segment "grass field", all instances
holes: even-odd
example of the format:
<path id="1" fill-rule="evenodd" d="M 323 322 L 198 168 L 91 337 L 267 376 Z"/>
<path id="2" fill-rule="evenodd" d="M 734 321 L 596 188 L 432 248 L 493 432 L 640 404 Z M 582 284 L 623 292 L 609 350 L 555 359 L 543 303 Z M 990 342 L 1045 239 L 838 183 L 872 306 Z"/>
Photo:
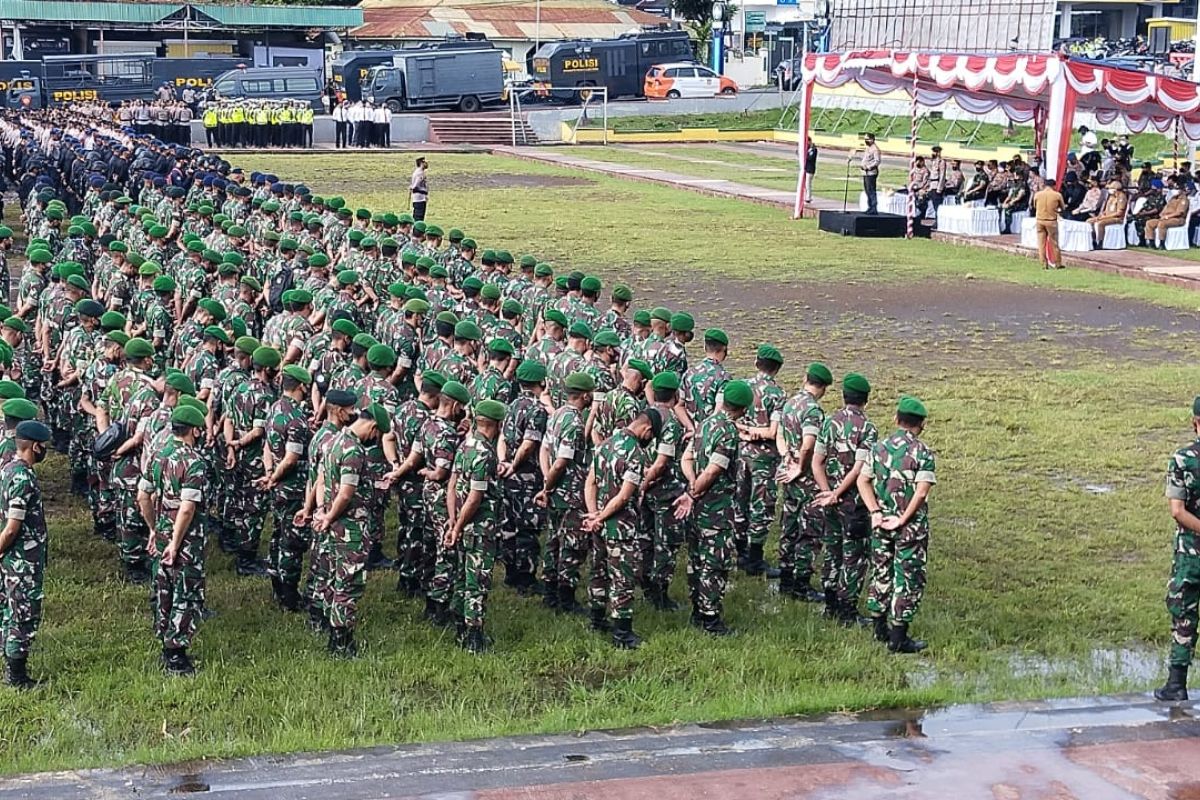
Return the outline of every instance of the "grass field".
<path id="1" fill-rule="evenodd" d="M 202 626 L 194 651 L 202 667 L 194 680 L 168 680 L 160 673 L 145 592 L 118 583 L 113 548 L 91 536 L 86 511 L 66 494 L 58 458 L 45 471 L 52 542 L 44 623 L 30 670 L 54 679 L 35 694 L 0 691 L 0 773 L 445 739 L 1009 698 L 1034 698 L 1144 689 L 1159 678 L 1168 635 L 1162 600 L 1173 532 L 1160 489 L 1166 456 L 1188 439 L 1189 405 L 1200 384 L 1196 327 L 1200 296 L 1182 290 L 1083 271 L 1043 272 L 1030 260 L 925 241 L 859 241 L 830 237 L 773 209 L 497 157 L 431 155 L 431 220 L 461 227 L 481 242 L 632 284 L 638 306 L 658 304 L 694 311 L 700 327 L 722 325 L 734 340 L 733 368 L 744 375 L 755 344 L 774 341 L 788 358 L 781 379 L 790 394 L 808 360 L 823 359 L 839 377 L 851 368 L 866 372 L 875 387 L 870 413 L 884 431 L 899 393 L 916 393 L 932 411 L 926 438 L 937 451 L 939 483 L 932 494 L 931 582 L 913 633 L 929 640 L 930 650 L 918 657 L 890 656 L 863 633 L 829 625 L 810 607 L 781 601 L 763 581 L 735 575 L 728 601 L 728 620 L 742 635 L 715 641 L 686 626 L 686 613 L 659 614 L 638 602 L 636 626 L 648 642 L 637 652 L 617 652 L 576 619 L 564 619 L 501 588 L 488 610 L 496 652 L 475 659 L 419 621 L 420 606 L 395 596 L 391 575 L 372 575 L 363 607 L 363 656 L 355 662 L 332 662 L 298 619 L 273 609 L 266 582 L 234 578 L 227 557 L 213 553 L 208 597 L 218 616 Z M 303 180 L 322 195 L 341 193 L 355 207 L 403 210 L 410 156 L 246 156 L 241 165 Z"/>

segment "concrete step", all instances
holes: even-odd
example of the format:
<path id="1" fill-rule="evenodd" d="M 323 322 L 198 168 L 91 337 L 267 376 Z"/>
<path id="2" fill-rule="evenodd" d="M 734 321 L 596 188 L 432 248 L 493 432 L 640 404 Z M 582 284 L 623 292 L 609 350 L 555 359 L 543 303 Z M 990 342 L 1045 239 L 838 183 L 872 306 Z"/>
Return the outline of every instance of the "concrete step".
<path id="1" fill-rule="evenodd" d="M 506 114 L 480 114 L 476 115 L 430 116 L 429 120 L 431 141 L 443 144 L 511 144 L 513 140 L 513 120 Z M 516 135 L 518 143 L 537 144 L 536 135 L 524 119 L 518 119 L 516 125 Z"/>

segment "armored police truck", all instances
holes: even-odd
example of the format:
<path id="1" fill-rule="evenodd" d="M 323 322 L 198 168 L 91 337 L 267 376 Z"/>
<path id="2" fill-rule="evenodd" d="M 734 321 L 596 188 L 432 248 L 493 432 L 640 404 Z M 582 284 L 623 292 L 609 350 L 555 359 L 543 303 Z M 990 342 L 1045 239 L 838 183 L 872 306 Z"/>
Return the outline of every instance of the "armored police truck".
<path id="1" fill-rule="evenodd" d="M 645 76 L 651 66 L 663 62 L 694 61 L 689 35 L 684 31 L 657 31 L 623 34 L 615 39 L 587 39 L 545 43 L 533 54 L 531 71 L 534 91 L 553 100 L 568 102 L 581 100 L 586 93 L 578 91 L 563 91 L 557 87 L 606 87 L 609 99 L 624 96 L 643 96 Z"/>
<path id="2" fill-rule="evenodd" d="M 351 102 L 360 101 L 363 97 L 363 84 L 367 79 L 371 66 L 392 65 L 393 57 L 398 51 L 391 50 L 367 50 L 353 51 L 347 50 L 332 63 L 332 79 L 342 90 L 346 99 Z"/>
<path id="3" fill-rule="evenodd" d="M 133 99 L 152 100 L 160 86 L 167 83 L 178 93 L 187 88 L 202 91 L 209 87 L 216 76 L 241 64 L 241 60 L 229 58 L 202 58 L 180 59 L 160 58 L 151 53 L 143 54 L 48 56 L 37 62 L 0 62 L 4 64 L 31 65 L 10 78 L 7 71 L 0 72 L 0 85 L 4 85 L 6 103 L 9 107 L 36 108 L 78 102 L 106 101 L 114 103 Z"/>
<path id="4" fill-rule="evenodd" d="M 375 104 L 385 104 L 393 113 L 413 109 L 450 108 L 469 113 L 478 112 L 483 106 L 500 103 L 504 87 L 503 52 L 486 41 L 454 41 L 426 44 L 421 47 L 395 52 L 391 64 L 371 67 L 363 84 L 364 98 Z"/>

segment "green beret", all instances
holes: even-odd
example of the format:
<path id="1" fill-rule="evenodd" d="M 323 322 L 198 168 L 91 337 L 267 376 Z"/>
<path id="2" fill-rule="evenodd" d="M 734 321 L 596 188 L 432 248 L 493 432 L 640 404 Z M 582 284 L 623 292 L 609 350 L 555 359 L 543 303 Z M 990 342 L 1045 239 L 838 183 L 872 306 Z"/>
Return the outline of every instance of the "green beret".
<path id="1" fill-rule="evenodd" d="M 518 316 L 524 313 L 524 308 L 519 302 L 513 299 L 506 299 L 502 305 L 502 313 L 511 315 Z"/>
<path id="2" fill-rule="evenodd" d="M 154 261 L 144 261 L 138 269 L 139 276 L 150 276 L 159 274 L 162 270 L 160 265 Z"/>
<path id="3" fill-rule="evenodd" d="M 376 344 L 367 351 L 367 361 L 370 366 L 375 367 L 393 367 L 397 361 L 397 357 L 395 352 L 392 347 L 384 344 Z"/>
<path id="4" fill-rule="evenodd" d="M 308 258 L 308 265 L 311 269 L 313 267 L 320 268 L 325 267 L 329 265 L 329 258 L 323 253 L 315 253 Z"/>
<path id="5" fill-rule="evenodd" d="M 228 324 L 232 335 L 235 339 L 247 335 L 248 331 L 245 321 L 240 317 L 233 317 L 228 320 Z"/>
<path id="6" fill-rule="evenodd" d="M 387 287 L 387 291 L 390 296 L 403 299 L 407 296 L 408 285 L 399 281 L 391 282 Z"/>
<path id="7" fill-rule="evenodd" d="M 466 387 L 461 383 L 455 380 L 448 380 L 442 387 L 441 391 L 443 395 L 465 405 L 470 404 L 470 396 Z"/>
<path id="8" fill-rule="evenodd" d="M 599 293 L 602 288 L 602 284 L 600 280 L 593 276 L 587 276 L 581 281 L 580 286 L 581 290 L 590 293 Z"/>
<path id="9" fill-rule="evenodd" d="M 632 318 L 633 323 L 642 326 L 649 326 L 651 322 L 651 315 L 649 310 L 642 309 L 635 312 Z"/>
<path id="10" fill-rule="evenodd" d="M 180 372 L 177 372 L 167 376 L 165 382 L 167 386 L 178 391 L 183 394 L 196 395 L 196 388 L 192 380 L 186 375 Z"/>
<path id="11" fill-rule="evenodd" d="M 416 265 L 419 259 L 418 255 L 414 251 L 406 250 L 401 255 L 401 263 L 404 265 Z"/>
<path id="12" fill-rule="evenodd" d="M 167 236 L 168 230 L 165 226 L 159 225 L 153 225 L 149 231 L 149 235 L 154 238 L 161 238 Z"/>
<path id="13" fill-rule="evenodd" d="M 67 282 L 68 284 L 84 291 L 87 291 L 91 288 L 84 276 L 72 274 L 67 277 Z"/>
<path id="14" fill-rule="evenodd" d="M 573 372 L 566 376 L 564 383 L 565 387 L 569 390 L 590 392 L 595 390 L 595 383 L 594 379 L 590 374 L 582 372 Z"/>
<path id="15" fill-rule="evenodd" d="M 222 257 L 217 251 L 207 248 L 202 252 L 202 256 L 205 261 L 214 264 L 218 264 L 222 263 Z"/>
<path id="16" fill-rule="evenodd" d="M 439 371 L 430 369 L 423 372 L 421 378 L 423 384 L 427 383 L 436 386 L 439 392 L 447 381 L 447 377 Z"/>
<path id="17" fill-rule="evenodd" d="M 311 384 L 312 378 L 308 370 L 295 364 L 287 364 L 281 371 L 283 375 L 291 378 L 302 384 L 307 385 Z"/>
<path id="18" fill-rule="evenodd" d="M 364 331 L 361 331 L 352 338 L 352 343 L 366 350 L 379 343 L 375 337 L 369 333 Z"/>
<path id="19" fill-rule="evenodd" d="M 10 316 L 4 320 L 4 326 L 22 333 L 28 333 L 28 326 L 22 318 L 14 316 Z"/>
<path id="20" fill-rule="evenodd" d="M 223 263 L 218 266 L 218 274 L 222 276 L 233 275 L 238 274 L 240 270 L 239 266 L 231 263 Z"/>
<path id="21" fill-rule="evenodd" d="M 0 399 L 26 398 L 25 390 L 16 382 L 8 379 L 4 379 L 0 381 Z"/>
<path id="22" fill-rule="evenodd" d="M 190 405 L 185 404 L 176 406 L 171 415 L 171 423 L 178 425 L 184 425 L 199 428 L 205 427 L 206 424 L 205 415 L 195 408 Z"/>
<path id="23" fill-rule="evenodd" d="M 568 276 L 564 275 L 560 275 L 556 277 L 554 282 L 556 287 L 559 289 L 566 290 L 568 289 Z"/>
<path id="24" fill-rule="evenodd" d="M 554 275 L 551 265 L 543 262 L 536 265 L 534 269 L 534 273 L 536 277 L 546 277 Z"/>
<path id="25" fill-rule="evenodd" d="M 0 239 L 7 239 L 12 238 L 13 234 L 12 230 L 9 226 L 0 225 Z"/>
<path id="26" fill-rule="evenodd" d="M 48 208 L 45 215 L 49 220 L 56 221 L 60 221 L 65 217 L 62 211 L 56 208 Z"/>
<path id="27" fill-rule="evenodd" d="M 806 378 L 811 382 L 819 383 L 825 386 L 833 385 L 833 377 L 831 372 L 826 365 L 819 362 L 813 362 L 806 368 Z"/>
<path id="28" fill-rule="evenodd" d="M 426 230 L 426 236 L 432 238 L 443 237 L 443 231 L 438 225 L 427 225 Z"/>
<path id="29" fill-rule="evenodd" d="M 457 325 L 459 318 L 454 312 L 446 310 L 438 313 L 435 319 L 439 322 L 448 323 L 452 325 Z"/>
<path id="30" fill-rule="evenodd" d="M 630 358 L 626 365 L 628 367 L 636 370 L 647 380 L 651 380 L 654 376 L 653 371 L 649 363 L 641 359 L 635 358 Z"/>
<path id="31" fill-rule="evenodd" d="M 536 267 L 537 263 L 537 259 L 532 255 L 527 254 L 520 256 L 519 263 L 522 269 Z"/>
<path id="32" fill-rule="evenodd" d="M 386 236 L 379 240 L 379 246 L 383 248 L 396 248 L 399 246 L 397 241 L 393 238 L 389 236 Z"/>
<path id="33" fill-rule="evenodd" d="M 568 324 L 565 314 L 559 310 L 551 308 L 546 310 L 543 315 L 546 322 L 553 322 L 560 325 L 565 328 Z"/>
<path id="34" fill-rule="evenodd" d="M 678 332 L 691 332 L 695 326 L 694 318 L 689 314 L 685 312 L 680 312 L 672 315 L 669 321 L 671 329 Z"/>
<path id="35" fill-rule="evenodd" d="M 429 269 L 429 275 L 434 278 L 444 279 L 448 277 L 448 270 L 442 265 L 436 264 Z"/>
<path id="36" fill-rule="evenodd" d="M 0 339 L 0 364 L 7 366 L 11 366 L 13 362 L 14 354 L 13 348 L 6 342 Z"/>
<path id="37" fill-rule="evenodd" d="M 250 288 L 255 292 L 259 292 L 262 290 L 262 286 L 258 279 L 251 275 L 243 275 L 240 280 L 239 283 Z"/>
<path id="38" fill-rule="evenodd" d="M 430 304 L 425 300 L 418 298 L 413 298 L 406 301 L 403 307 L 403 312 L 408 313 L 421 314 L 428 313 L 430 309 Z"/>
<path id="39" fill-rule="evenodd" d="M 211 298 L 204 297 L 197 301 L 197 308 L 204 311 L 218 320 L 218 322 L 223 321 L 226 315 L 224 308 L 219 302 Z"/>
<path id="40" fill-rule="evenodd" d="M 419 299 L 428 301 L 428 295 L 418 286 L 409 286 L 406 292 L 406 299 Z"/>
<path id="41" fill-rule="evenodd" d="M 357 244 L 361 242 L 366 235 L 361 229 L 351 229 L 347 235 L 347 237 L 352 243 Z"/>
<path id="42" fill-rule="evenodd" d="M 13 315 L 12 310 L 6 305 L 0 302 L 0 320 L 4 320 Z"/>
<path id="43" fill-rule="evenodd" d="M 339 407 L 350 407 L 358 404 L 358 396 L 353 390 L 332 389 L 325 396 L 325 400 L 327 404 Z"/>
<path id="44" fill-rule="evenodd" d="M 722 397 L 726 404 L 740 408 L 749 408 L 754 402 L 754 390 L 750 388 L 750 385 L 744 381 L 739 380 L 737 381 L 731 381 L 726 384 Z"/>
<path id="45" fill-rule="evenodd" d="M 423 235 L 427 229 L 427 224 L 423 221 L 416 221 L 413 225 L 413 229 L 414 233 L 421 234 Z"/>
<path id="46" fill-rule="evenodd" d="M 495 400 L 487 399 L 481 401 L 476 404 L 474 410 L 477 417 L 488 419 L 499 422 L 503 420 L 507 412 L 507 406 L 503 403 Z"/>
<path id="47" fill-rule="evenodd" d="M 470 320 L 464 320 L 457 323 L 454 330 L 454 336 L 465 340 L 476 341 L 482 338 L 482 332 L 477 324 Z"/>
<path id="48" fill-rule="evenodd" d="M 375 238 L 370 236 L 367 236 L 362 239 L 360 245 L 362 249 L 371 249 L 377 247 L 377 242 Z"/>
<path id="49" fill-rule="evenodd" d="M 24 398 L 13 398 L 5 401 L 0 407 L 0 411 L 4 416 L 20 420 L 31 420 L 36 419 L 38 412 L 36 405 L 30 401 Z"/>
<path id="50" fill-rule="evenodd" d="M 26 420 L 21 422 L 16 426 L 15 433 L 16 438 L 39 443 L 43 443 L 47 441 L 51 438 L 51 430 L 48 426 L 41 422 L 36 420 Z"/>
<path id="51" fill-rule="evenodd" d="M 483 287 L 483 282 L 478 276 L 469 276 L 463 281 L 462 286 L 464 290 L 469 289 L 473 289 L 481 291 Z"/>
<path id="52" fill-rule="evenodd" d="M 448 239 L 452 242 L 461 242 L 464 238 L 464 233 L 461 229 L 455 228 L 451 228 L 448 232 Z"/>
<path id="53" fill-rule="evenodd" d="M 85 236 L 94 237 L 98 234 L 98 230 L 92 222 L 88 221 L 81 224 L 81 227 Z"/>
<path id="54" fill-rule="evenodd" d="M 772 345 L 763 343 L 757 348 L 756 357 L 759 360 L 767 361 L 782 365 L 784 361 L 783 357 L 778 349 Z"/>
<path id="55" fill-rule="evenodd" d="M 77 302 L 75 306 L 75 310 L 78 315 L 99 319 L 103 314 L 105 310 L 104 306 L 96 300 L 88 298 L 84 298 Z"/>
<path id="56" fill-rule="evenodd" d="M 53 256 L 48 249 L 35 249 L 28 252 L 27 255 L 29 261 L 34 264 L 43 264 L 51 262 L 53 260 Z"/>
<path id="57" fill-rule="evenodd" d="M 371 214 L 369 209 L 364 208 L 360 208 L 355 211 L 355 218 L 362 220 L 367 220 L 371 219 Z"/>
<path id="58" fill-rule="evenodd" d="M 651 318 L 670 323 L 672 315 L 670 310 L 667 307 L 655 307 L 651 312 Z"/>
<path id="59" fill-rule="evenodd" d="M 482 288 L 480 293 L 482 298 L 489 300 L 498 300 L 501 296 L 501 292 L 499 287 L 492 283 L 486 283 Z"/>
<path id="60" fill-rule="evenodd" d="M 247 355 L 253 355 L 256 350 L 262 345 L 257 338 L 243 335 L 237 338 L 234 343 L 235 349 Z"/>
<path id="61" fill-rule="evenodd" d="M 581 321 L 577 321 L 570 325 L 567 335 L 586 339 L 590 341 L 593 337 L 593 332 L 587 324 Z"/>
<path id="62" fill-rule="evenodd" d="M 924 420 L 928 415 L 925 405 L 918 399 L 911 396 L 905 395 L 900 398 L 897 408 L 897 413 L 918 417 Z"/>
<path id="63" fill-rule="evenodd" d="M 631 289 L 627 286 L 621 284 L 617 284 L 612 291 L 611 295 L 614 300 L 623 301 L 627 302 L 632 300 L 633 295 Z"/>
<path id="64" fill-rule="evenodd" d="M 621 343 L 619 336 L 614 330 L 608 329 L 604 329 L 596 333 L 592 340 L 593 346 L 600 347 L 619 347 Z"/>
<path id="65" fill-rule="evenodd" d="M 345 286 L 356 284 L 360 278 L 356 270 L 343 270 L 337 274 L 337 281 L 340 285 Z"/>
<path id="66" fill-rule="evenodd" d="M 296 305 L 307 305 L 312 303 L 314 298 L 310 290 L 304 289 L 293 289 L 291 302 Z"/>
<path id="67" fill-rule="evenodd" d="M 410 213 L 404 212 L 398 216 L 398 225 L 410 225 L 414 224 L 414 219 Z"/>
<path id="68" fill-rule="evenodd" d="M 843 389 L 856 392 L 865 395 L 870 393 L 870 385 L 868 381 L 865 377 L 858 373 L 850 372 L 843 375 L 842 385 Z"/>
<path id="69" fill-rule="evenodd" d="M 1196 396 L 1198 397 L 1194 398 L 1192 409 L 1193 409 L 1193 416 L 1200 416 L 1200 396 Z"/>
<path id="70" fill-rule="evenodd" d="M 210 325 L 203 329 L 203 335 L 217 340 L 227 345 L 233 344 L 228 333 L 223 329 L 214 325 Z"/>
<path id="71" fill-rule="evenodd" d="M 273 347 L 262 346 L 255 350 L 252 355 L 253 362 L 256 367 L 273 368 L 278 367 L 282 359 L 280 353 Z"/>
<path id="72" fill-rule="evenodd" d="M 83 236 L 83 229 L 80 225 L 72 224 L 67 230 L 67 235 L 71 237 Z"/>
<path id="73" fill-rule="evenodd" d="M 194 409 L 204 416 L 207 416 L 208 411 L 208 407 L 205 403 L 194 396 L 190 395 L 181 395 L 177 401 L 177 407 L 186 407 Z"/>
<path id="74" fill-rule="evenodd" d="M 543 383 L 546 377 L 546 368 L 538 362 L 530 360 L 524 360 L 517 368 L 515 374 L 516 379 L 521 382 L 532 383 Z"/>
<path id="75" fill-rule="evenodd" d="M 124 352 L 127 357 L 136 359 L 148 358 L 154 356 L 154 349 L 152 344 L 143 338 L 137 337 L 128 340 L 124 347 Z"/>
<path id="76" fill-rule="evenodd" d="M 273 213 L 280 210 L 280 203 L 273 200 L 267 200 L 262 203 L 261 210 L 264 212 L 269 213 Z"/>
<path id="77" fill-rule="evenodd" d="M 244 257 L 239 253 L 234 251 L 230 251 L 223 254 L 222 259 L 223 263 L 236 265 L 240 267 L 244 265 Z"/>
<path id="78" fill-rule="evenodd" d="M 502 353 L 509 356 L 514 355 L 515 351 L 512 344 L 509 340 L 498 337 L 488 343 L 487 348 L 490 352 L 497 353 Z"/>
<path id="79" fill-rule="evenodd" d="M 716 328 L 711 328 L 704 331 L 703 338 L 705 342 L 714 342 L 728 347 L 729 341 L 728 336 L 722 329 Z"/>
<path id="80" fill-rule="evenodd" d="M 191 253 L 202 253 L 205 249 L 203 242 L 199 240 L 192 240 L 186 244 L 186 250 Z"/>
<path id="81" fill-rule="evenodd" d="M 500 250 L 495 253 L 495 261 L 499 263 L 510 265 L 514 263 L 514 258 L 510 252 L 506 250 Z"/>
<path id="82" fill-rule="evenodd" d="M 163 293 L 174 292 L 176 288 L 176 282 L 170 275 L 159 275 L 153 280 L 152 287 L 152 291 Z"/>
<path id="83" fill-rule="evenodd" d="M 338 319 L 332 323 L 331 328 L 333 332 L 344 335 L 353 339 L 359 332 L 357 325 L 352 321 L 348 319 Z"/>
<path id="84" fill-rule="evenodd" d="M 234 224 L 228 230 L 228 235 L 233 238 L 240 238 L 248 236 L 248 230 L 242 226 Z"/>
<path id="85" fill-rule="evenodd" d="M 680 379 L 677 373 L 673 371 L 664 371 L 656 374 L 652 380 L 652 388 L 656 390 L 678 390 L 680 386 Z"/>
<path id="86" fill-rule="evenodd" d="M 104 313 L 100 319 L 101 328 L 107 331 L 124 329 L 127 321 L 125 315 L 120 312 L 110 310 Z"/>
<path id="87" fill-rule="evenodd" d="M 376 402 L 372 402 L 367 408 L 377 427 L 378 431 L 382 434 L 388 434 L 391 430 L 390 418 L 385 407 Z"/>

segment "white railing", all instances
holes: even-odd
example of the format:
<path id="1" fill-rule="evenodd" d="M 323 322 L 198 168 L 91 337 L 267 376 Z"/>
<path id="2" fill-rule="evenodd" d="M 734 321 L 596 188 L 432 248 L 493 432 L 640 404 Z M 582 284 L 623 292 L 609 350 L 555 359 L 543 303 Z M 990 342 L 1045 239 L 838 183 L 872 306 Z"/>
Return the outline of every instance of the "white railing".
<path id="1" fill-rule="evenodd" d="M 523 144 L 529 144 L 522 117 L 523 113 L 521 97 L 560 96 L 566 92 L 577 98 L 579 106 L 579 112 L 571 127 L 573 132 L 588 120 L 588 110 L 598 104 L 601 110 L 603 143 L 607 145 L 608 97 L 608 88 L 603 86 L 561 86 L 539 85 L 518 89 L 510 86 L 508 93 L 509 98 L 512 145 L 517 147 L 519 138 Z"/>

